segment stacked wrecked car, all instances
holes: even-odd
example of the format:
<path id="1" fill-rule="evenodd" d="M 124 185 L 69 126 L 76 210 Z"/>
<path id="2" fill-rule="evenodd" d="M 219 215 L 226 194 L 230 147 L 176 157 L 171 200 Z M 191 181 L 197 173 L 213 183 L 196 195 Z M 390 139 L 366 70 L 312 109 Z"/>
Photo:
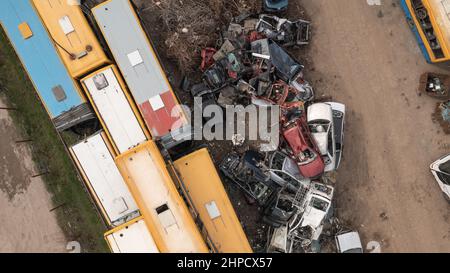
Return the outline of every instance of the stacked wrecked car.
<path id="1" fill-rule="evenodd" d="M 217 48 L 206 48 L 202 50 L 202 80 L 189 87 L 190 92 L 194 98 L 202 98 L 202 106 L 216 104 L 223 107 L 244 102 L 258 106 L 277 105 L 281 109 L 279 119 L 281 143 L 272 150 L 248 150 L 242 153 L 234 152 L 227 155 L 219 167 L 222 173 L 242 190 L 251 202 L 257 203 L 262 209 L 261 219 L 273 228 L 267 250 L 278 252 L 293 252 L 310 251 L 314 241 L 318 242 L 323 230 L 324 223 L 332 214 L 334 185 L 329 178 L 339 167 L 342 156 L 345 113 L 345 105 L 334 102 L 315 102 L 314 89 L 304 77 L 304 66 L 288 50 L 294 47 L 301 47 L 308 44 L 311 36 L 311 27 L 309 22 L 301 19 L 293 21 L 272 15 L 263 14 L 256 17 L 246 15 L 235 19 L 223 32 Z"/>

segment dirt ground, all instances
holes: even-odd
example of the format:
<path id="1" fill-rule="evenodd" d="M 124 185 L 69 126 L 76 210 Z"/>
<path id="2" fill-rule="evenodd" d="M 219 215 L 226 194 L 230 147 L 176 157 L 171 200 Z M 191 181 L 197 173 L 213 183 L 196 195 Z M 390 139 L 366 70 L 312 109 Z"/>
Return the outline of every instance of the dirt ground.
<path id="1" fill-rule="evenodd" d="M 42 252 L 46 253 L 51 252 L 67 252 L 66 247 L 67 241 L 62 231 L 57 222 L 55 213 L 51 212 L 51 197 L 45 187 L 44 183 L 40 177 L 33 177 L 39 173 L 33 163 L 30 149 L 26 143 L 15 143 L 24 140 L 18 133 L 7 111 L 0 109 L 0 221 L 2 224 L 0 231 L 0 252 Z M 4 106 L 3 102 L 0 99 L 0 106 Z"/>
<path id="2" fill-rule="evenodd" d="M 450 137 L 442 132 L 439 125 L 433 123 L 431 117 L 436 104 L 436 100 L 418 94 L 417 87 L 420 74 L 427 71 L 439 71 L 438 67 L 426 63 L 406 22 L 399 1 L 383 0 L 381 6 L 370 6 L 363 0 L 334 1 L 330 0 L 301 0 L 300 2 L 313 20 L 313 41 L 307 53 L 313 66 L 306 68 L 306 75 L 312 82 L 319 94 L 331 95 L 335 100 L 345 103 L 348 107 L 344 159 L 339 171 L 337 189 L 338 215 L 360 231 L 364 242 L 375 241 L 381 242 L 381 252 L 450 252 L 450 209 L 429 171 L 429 164 L 450 151 Z"/>

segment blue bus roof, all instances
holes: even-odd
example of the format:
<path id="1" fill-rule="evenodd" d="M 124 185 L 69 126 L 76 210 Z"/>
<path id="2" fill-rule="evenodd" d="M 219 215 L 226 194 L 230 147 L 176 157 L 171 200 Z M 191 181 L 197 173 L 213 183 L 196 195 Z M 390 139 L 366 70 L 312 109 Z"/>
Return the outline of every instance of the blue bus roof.
<path id="1" fill-rule="evenodd" d="M 84 103 L 85 99 L 80 94 L 75 83 L 68 73 L 66 68 L 62 62 L 48 34 L 30 1 L 28 0 L 0 0 L 0 22 L 14 47 L 16 52 L 20 59 L 42 100 L 48 112 L 52 119 L 69 110 Z M 27 23 L 32 32 L 32 36 L 25 40 L 18 26 L 23 23 Z"/>

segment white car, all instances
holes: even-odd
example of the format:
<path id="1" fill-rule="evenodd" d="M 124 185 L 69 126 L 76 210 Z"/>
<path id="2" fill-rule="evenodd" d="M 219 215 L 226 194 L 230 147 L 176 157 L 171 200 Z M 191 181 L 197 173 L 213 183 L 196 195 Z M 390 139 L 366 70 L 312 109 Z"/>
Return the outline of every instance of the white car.
<path id="1" fill-rule="evenodd" d="M 341 160 L 343 143 L 345 111 L 345 105 L 333 102 L 329 102 L 325 103 L 316 103 L 308 107 L 307 112 L 307 121 L 313 138 L 316 142 L 325 164 L 325 172 L 329 172 L 338 169 Z"/>
<path id="2" fill-rule="evenodd" d="M 450 202 L 450 153 L 442 158 L 433 163 L 430 167 L 431 171 L 439 185 L 444 194 L 445 198 Z"/>
<path id="3" fill-rule="evenodd" d="M 321 227 L 323 221 L 327 215 L 330 209 L 334 191 L 333 187 L 325 185 L 321 183 L 314 182 L 311 185 L 310 193 L 307 200 L 305 204 L 304 212 L 302 217 L 301 226 L 304 227 L 309 226 L 315 230 Z"/>
<path id="4" fill-rule="evenodd" d="M 270 156 L 268 165 L 270 173 L 271 179 L 276 183 L 282 187 L 286 186 L 294 191 L 298 189 L 302 186 L 310 187 L 311 179 L 305 178 L 300 174 L 298 166 L 295 161 L 288 156 L 284 153 L 277 151 Z"/>
<path id="5" fill-rule="evenodd" d="M 318 240 L 322 232 L 324 219 L 326 218 L 332 205 L 332 200 L 334 192 L 334 187 L 317 182 L 313 182 L 303 201 L 303 204 L 298 214 L 293 218 L 289 224 L 289 237 L 300 237 L 297 235 L 305 233 L 303 231 L 309 230 L 309 239 L 313 241 Z M 300 236 L 305 239 L 304 235 Z"/>
<path id="6" fill-rule="evenodd" d="M 358 232 L 354 231 L 350 231 L 352 232 L 346 232 L 339 234 L 337 234 L 335 238 L 337 247 L 338 253 L 363 253 L 363 249 L 360 237 Z"/>

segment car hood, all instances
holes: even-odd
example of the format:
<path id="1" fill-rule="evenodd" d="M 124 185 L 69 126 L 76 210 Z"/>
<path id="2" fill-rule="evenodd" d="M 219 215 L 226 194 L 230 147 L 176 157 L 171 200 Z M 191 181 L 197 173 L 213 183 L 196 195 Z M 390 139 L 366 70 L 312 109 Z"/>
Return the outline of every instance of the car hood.
<path id="1" fill-rule="evenodd" d="M 308 119 L 308 123 L 309 123 L 315 120 L 326 120 L 331 122 L 333 117 L 331 105 L 324 103 L 315 103 L 308 107 L 307 112 Z"/>
<path id="2" fill-rule="evenodd" d="M 316 143 L 321 155 L 326 155 L 328 151 L 327 152 L 328 146 L 328 133 L 326 132 L 322 132 L 324 133 L 313 133 L 312 135 Z"/>
<path id="3" fill-rule="evenodd" d="M 325 167 L 323 160 L 320 156 L 317 156 L 316 159 L 308 164 L 299 166 L 299 169 L 302 176 L 306 178 L 315 178 L 323 174 Z"/>

